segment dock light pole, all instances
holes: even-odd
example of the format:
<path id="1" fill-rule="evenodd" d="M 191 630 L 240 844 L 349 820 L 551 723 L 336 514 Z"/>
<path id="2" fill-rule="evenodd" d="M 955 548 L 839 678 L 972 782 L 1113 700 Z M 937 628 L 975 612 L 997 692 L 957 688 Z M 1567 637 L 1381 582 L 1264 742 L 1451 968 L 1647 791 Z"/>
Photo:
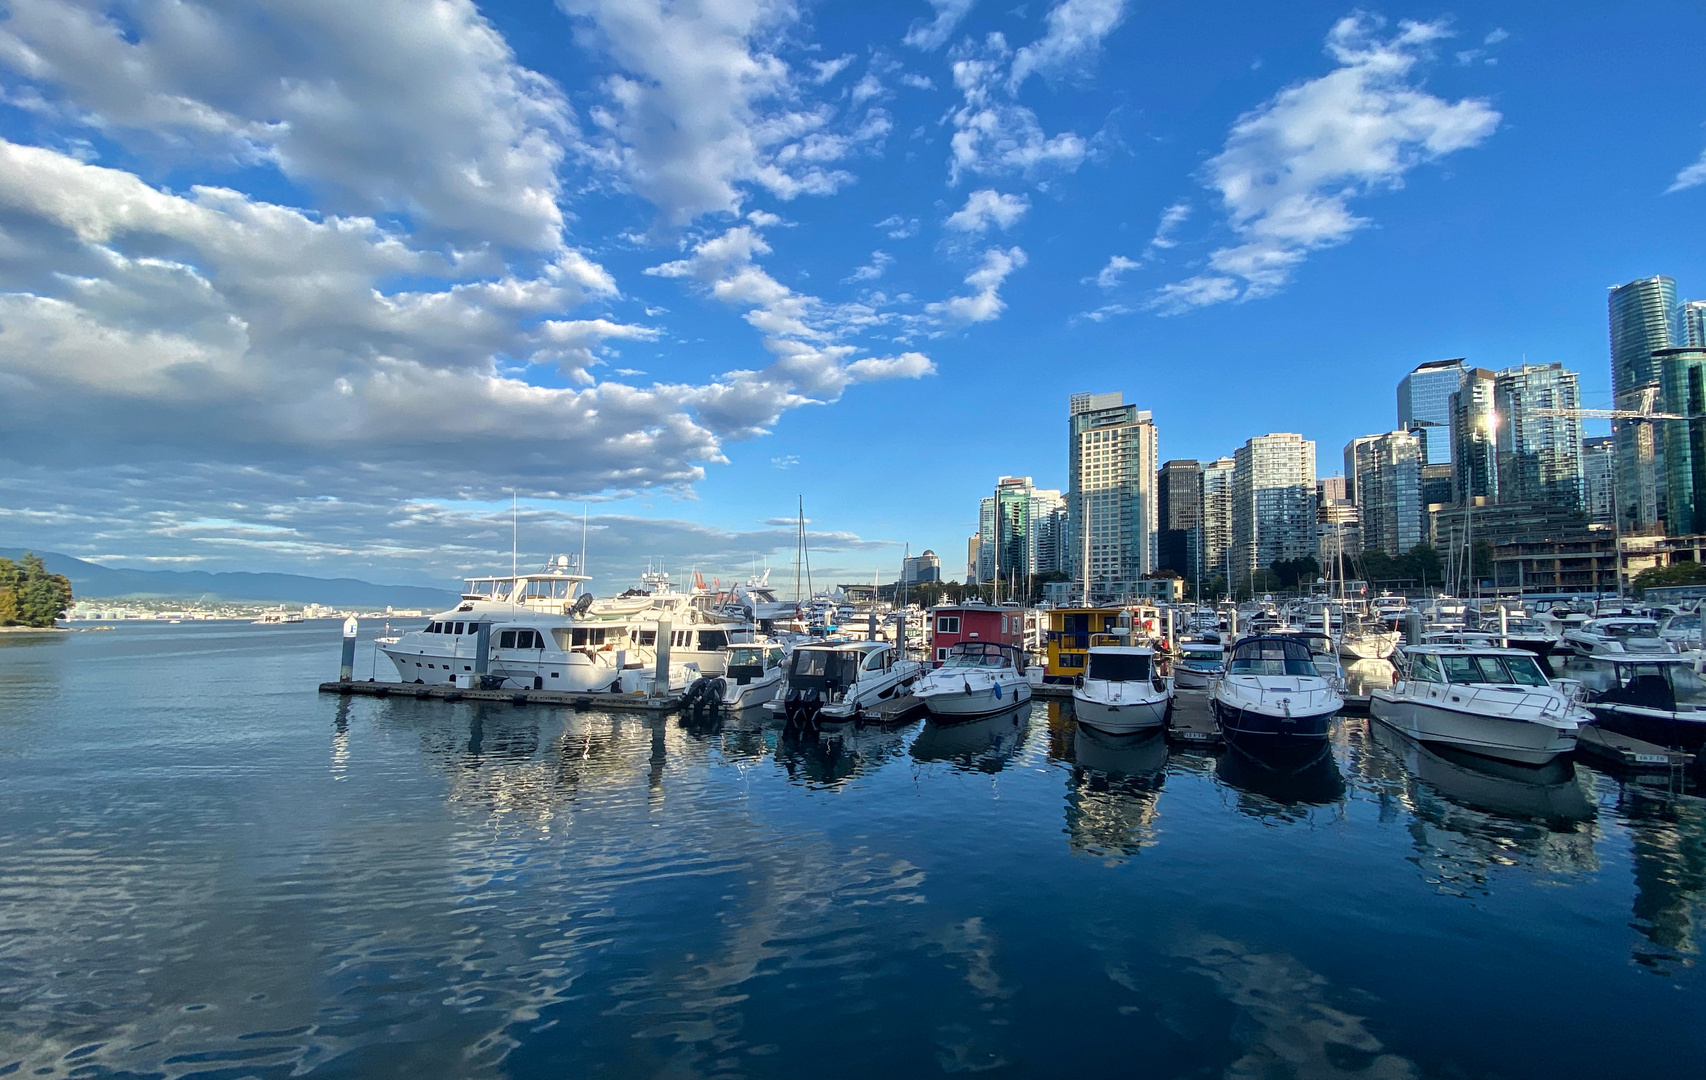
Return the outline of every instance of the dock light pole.
<path id="1" fill-rule="evenodd" d="M 353 681 L 353 664 L 358 631 L 358 620 L 353 615 L 346 618 L 343 627 L 342 653 L 340 668 L 339 681 L 347 683 Z"/>

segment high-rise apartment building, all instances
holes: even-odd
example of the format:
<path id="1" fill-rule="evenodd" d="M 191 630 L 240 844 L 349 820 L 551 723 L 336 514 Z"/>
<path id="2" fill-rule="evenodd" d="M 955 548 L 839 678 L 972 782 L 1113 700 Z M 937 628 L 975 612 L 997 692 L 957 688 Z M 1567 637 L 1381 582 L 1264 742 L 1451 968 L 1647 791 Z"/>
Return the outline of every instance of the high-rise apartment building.
<path id="1" fill-rule="evenodd" d="M 1364 550 L 1379 550 L 1391 556 L 1403 555 L 1423 541 L 1425 532 L 1425 506 L 1422 501 L 1423 439 L 1418 432 L 1400 430 L 1384 434 L 1357 438 L 1347 445 L 1346 455 L 1353 460 L 1354 482 Z"/>
<path id="2" fill-rule="evenodd" d="M 1706 301 L 1697 300 L 1680 302 L 1674 310 L 1670 336 L 1674 347 L 1706 347 Z"/>
<path id="3" fill-rule="evenodd" d="M 1029 543 L 1030 573 L 1037 574 L 1070 570 L 1070 564 L 1065 561 L 1067 555 L 1066 528 L 1066 499 L 1058 489 L 1033 489 L 1030 493 L 1030 519 L 1031 527 Z"/>
<path id="4" fill-rule="evenodd" d="M 1676 344 L 1670 336 L 1676 305 L 1675 281 L 1667 276 L 1653 276 L 1610 289 L 1608 301 L 1612 378 L 1615 406 L 1618 410 L 1661 411 L 1660 369 L 1653 353 Z M 1625 527 L 1643 532 L 1656 526 L 1662 514 L 1662 448 L 1654 423 L 1624 420 L 1613 423 L 1616 452 L 1618 514 Z"/>
<path id="5" fill-rule="evenodd" d="M 1578 510 L 1582 504 L 1581 423 L 1579 416 L 1555 414 L 1580 408 L 1577 374 L 1554 363 L 1542 365 L 1526 364 L 1501 370 L 1495 376 L 1495 409 L 1497 433 L 1494 443 L 1498 468 L 1497 491 L 1501 502 L 1543 503 Z"/>
<path id="6" fill-rule="evenodd" d="M 1185 579 L 1192 579 L 1198 571 L 1199 521 L 1201 477 L 1200 463 L 1193 459 L 1175 459 L 1162 464 L 1157 477 L 1158 533 L 1158 568 L 1172 570 Z"/>
<path id="7" fill-rule="evenodd" d="M 1403 430 L 1423 431 L 1427 449 L 1427 464 L 1446 464 L 1452 460 L 1453 447 L 1450 436 L 1451 424 L 1451 396 L 1459 390 L 1464 373 L 1464 357 L 1422 363 L 1400 381 L 1397 392 L 1398 426 Z"/>
<path id="8" fill-rule="evenodd" d="M 1610 435 L 1584 438 L 1582 449 L 1583 483 L 1583 508 L 1590 522 L 1610 526 L 1614 518 L 1614 440 Z"/>
<path id="9" fill-rule="evenodd" d="M 1673 536 L 1706 534 L 1706 347 L 1683 347 L 1656 350 L 1654 354 L 1659 363 L 1665 411 L 1695 418 L 1659 423 L 1663 466 L 1663 514 L 1666 532 Z"/>
<path id="10" fill-rule="evenodd" d="M 1317 479 L 1317 561 L 1323 573 L 1337 579 L 1352 576 L 1351 562 L 1362 553 L 1363 547 L 1359 513 L 1355 502 L 1347 497 L 1351 479 L 1342 475 Z"/>
<path id="11" fill-rule="evenodd" d="M 993 495 L 981 499 L 979 544 L 976 581 L 986 583 L 999 578 L 1004 588 L 1021 588 L 1030 575 L 1062 569 L 1060 562 L 1065 501 L 1058 490 L 1036 488 L 1031 477 L 1000 477 Z"/>
<path id="12" fill-rule="evenodd" d="M 1201 541 L 1204 578 L 1209 579 L 1218 574 L 1231 582 L 1232 523 L 1232 481 L 1235 463 L 1233 458 L 1223 457 L 1201 465 L 1200 478 L 1202 521 L 1202 536 Z"/>
<path id="13" fill-rule="evenodd" d="M 1486 368 L 1465 369 L 1462 385 L 1451 398 L 1451 429 L 1453 480 L 1453 501 L 1460 505 L 1469 505 L 1471 499 L 1497 502 L 1496 440 L 1497 436 L 1495 374 Z"/>
<path id="14" fill-rule="evenodd" d="M 997 514 L 996 501 L 993 496 L 985 496 L 980 501 L 978 544 L 972 565 L 974 569 L 968 580 L 980 583 L 990 583 L 995 578 L 995 558 L 997 538 Z"/>
<path id="15" fill-rule="evenodd" d="M 1232 485 L 1233 555 L 1234 586 L 1247 585 L 1254 571 L 1268 568 L 1273 562 L 1315 555 L 1316 546 L 1316 504 L 1315 443 L 1292 433 L 1273 433 L 1252 438 L 1235 452 Z"/>
<path id="16" fill-rule="evenodd" d="M 1155 568 L 1158 525 L 1155 484 L 1158 461 L 1158 433 L 1150 413 L 1124 403 L 1122 394 L 1072 394 L 1069 409 L 1070 493 L 1068 503 L 1075 579 L 1089 581 L 1092 597 L 1114 599 L 1137 592 L 1134 582 Z"/>

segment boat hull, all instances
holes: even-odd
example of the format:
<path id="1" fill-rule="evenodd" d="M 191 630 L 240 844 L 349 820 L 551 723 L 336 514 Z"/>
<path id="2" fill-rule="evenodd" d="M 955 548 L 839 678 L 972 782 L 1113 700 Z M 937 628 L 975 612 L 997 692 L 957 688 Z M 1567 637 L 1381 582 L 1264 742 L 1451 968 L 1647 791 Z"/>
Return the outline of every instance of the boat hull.
<path id="1" fill-rule="evenodd" d="M 1370 715 L 1420 743 L 1447 747 L 1496 760 L 1526 765 L 1543 765 L 1576 749 L 1576 731 L 1518 719 L 1506 719 L 1446 707 L 1377 689 L 1371 693 Z"/>
<path id="2" fill-rule="evenodd" d="M 1030 700 L 1032 693 L 1030 685 L 1022 679 L 1000 685 L 999 697 L 995 686 L 966 689 L 915 690 L 915 694 L 922 700 L 929 714 L 940 721 L 968 720 L 993 715 Z"/>
<path id="3" fill-rule="evenodd" d="M 1306 760 L 1326 751 L 1330 718 L 1338 712 L 1337 707 L 1323 711 L 1287 715 L 1226 702 L 1218 697 L 1211 699 L 1211 707 L 1224 740 L 1230 745 L 1250 755 L 1260 757 L 1280 756 Z"/>
<path id="4" fill-rule="evenodd" d="M 1125 735 L 1158 730 L 1165 726 L 1170 702 L 1167 697 L 1115 704 L 1092 700 L 1079 692 L 1074 693 L 1074 714 L 1079 725 L 1110 735 Z"/>
<path id="5" fill-rule="evenodd" d="M 1176 665 L 1173 669 L 1173 676 L 1176 687 L 1183 689 L 1204 690 L 1209 689 L 1214 679 L 1219 678 L 1219 673 L 1198 672 L 1182 665 Z"/>
<path id="6" fill-rule="evenodd" d="M 1699 754 L 1706 750 L 1706 714 L 1699 720 L 1682 720 L 1667 712 L 1626 706 L 1614 707 L 1605 704 L 1589 703 L 1587 707 L 1594 714 L 1596 725 L 1604 729 L 1660 746 Z"/>
<path id="7" fill-rule="evenodd" d="M 1340 655 L 1356 660 L 1379 660 L 1389 658 L 1395 650 L 1402 636 L 1394 632 L 1381 632 L 1346 636 L 1339 644 Z"/>

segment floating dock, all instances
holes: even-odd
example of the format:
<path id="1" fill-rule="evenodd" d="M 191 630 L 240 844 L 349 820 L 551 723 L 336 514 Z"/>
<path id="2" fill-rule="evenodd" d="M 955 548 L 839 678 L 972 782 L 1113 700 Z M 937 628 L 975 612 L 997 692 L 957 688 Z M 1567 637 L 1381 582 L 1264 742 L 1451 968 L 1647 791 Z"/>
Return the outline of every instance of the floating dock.
<path id="1" fill-rule="evenodd" d="M 871 714 L 861 720 L 866 723 L 895 724 L 908 722 L 924 715 L 927 710 L 923 701 L 912 695 L 908 694 L 881 703 L 873 709 L 867 711 Z"/>
<path id="2" fill-rule="evenodd" d="M 1666 773 L 1676 770 L 1685 770 L 1694 763 L 1694 754 L 1673 750 L 1591 725 L 1583 725 L 1578 736 L 1577 753 L 1593 763 L 1628 772 L 1653 772 Z"/>
<path id="3" fill-rule="evenodd" d="M 491 690 L 465 689 L 446 684 L 426 684 L 368 681 L 334 681 L 320 684 L 318 692 L 343 695 L 409 698 L 425 700 L 508 703 L 515 705 L 550 705 L 576 708 L 661 714 L 678 710 L 684 695 L 676 694 L 661 698 L 649 698 L 642 694 L 616 694 L 605 692 L 571 692 L 540 690 Z"/>
<path id="4" fill-rule="evenodd" d="M 1210 747 L 1217 745 L 1222 741 L 1219 729 L 1211 710 L 1207 692 L 1199 690 L 1177 690 L 1166 734 L 1170 742 L 1187 746 Z"/>

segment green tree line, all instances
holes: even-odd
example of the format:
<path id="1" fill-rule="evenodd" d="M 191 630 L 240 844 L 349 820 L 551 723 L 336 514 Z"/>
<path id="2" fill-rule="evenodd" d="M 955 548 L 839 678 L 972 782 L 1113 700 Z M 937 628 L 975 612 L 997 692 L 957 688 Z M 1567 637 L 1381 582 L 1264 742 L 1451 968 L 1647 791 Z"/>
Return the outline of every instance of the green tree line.
<path id="1" fill-rule="evenodd" d="M 41 558 L 32 552 L 26 552 L 20 564 L 0 557 L 0 626 L 51 627 L 57 618 L 62 618 L 71 605 L 73 597 L 71 584 L 66 577 L 48 572 Z"/>

